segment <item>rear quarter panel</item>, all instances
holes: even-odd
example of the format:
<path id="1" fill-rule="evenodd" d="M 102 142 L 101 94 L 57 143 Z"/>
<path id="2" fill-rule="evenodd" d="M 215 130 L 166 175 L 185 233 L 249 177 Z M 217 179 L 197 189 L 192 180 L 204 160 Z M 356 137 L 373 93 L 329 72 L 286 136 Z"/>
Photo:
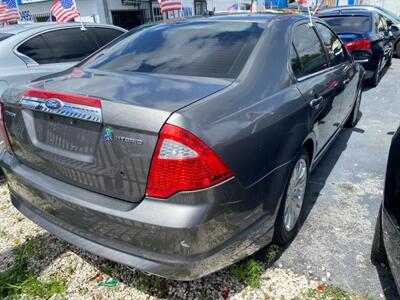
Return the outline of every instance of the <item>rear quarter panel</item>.
<path id="1" fill-rule="evenodd" d="M 296 86 L 292 84 L 288 68 L 288 52 L 290 41 L 288 28 L 290 24 L 287 20 L 280 18 L 269 23 L 262 38 L 254 50 L 247 64 L 236 82 L 227 88 L 172 115 L 168 122 L 186 128 L 199 137 L 217 153 L 232 171 L 243 187 L 247 189 L 254 188 L 266 183 L 266 178 L 280 168 L 286 167 L 285 174 L 276 184 L 275 190 L 283 192 L 289 170 L 287 167 L 299 151 L 311 127 L 309 109 Z M 275 204 L 279 199 L 267 199 Z"/>

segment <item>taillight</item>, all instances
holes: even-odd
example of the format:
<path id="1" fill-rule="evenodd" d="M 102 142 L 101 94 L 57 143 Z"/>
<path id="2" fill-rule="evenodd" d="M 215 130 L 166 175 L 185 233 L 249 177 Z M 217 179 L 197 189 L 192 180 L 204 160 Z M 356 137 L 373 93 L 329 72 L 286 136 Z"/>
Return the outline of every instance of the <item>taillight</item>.
<path id="1" fill-rule="evenodd" d="M 4 115 L 4 105 L 1 101 L 0 104 L 0 132 L 4 142 L 8 151 L 12 152 L 12 148 L 7 131 L 5 126 Z"/>
<path id="2" fill-rule="evenodd" d="M 345 45 L 347 49 L 350 53 L 354 51 L 366 51 L 371 49 L 371 41 L 362 39 L 361 39 L 345 44 Z"/>
<path id="3" fill-rule="evenodd" d="M 233 174 L 216 154 L 198 138 L 189 132 L 174 125 L 166 124 L 162 129 L 160 135 L 152 160 L 146 193 L 150 197 L 165 199 L 180 191 L 191 191 L 210 187 L 223 181 L 233 176 Z"/>

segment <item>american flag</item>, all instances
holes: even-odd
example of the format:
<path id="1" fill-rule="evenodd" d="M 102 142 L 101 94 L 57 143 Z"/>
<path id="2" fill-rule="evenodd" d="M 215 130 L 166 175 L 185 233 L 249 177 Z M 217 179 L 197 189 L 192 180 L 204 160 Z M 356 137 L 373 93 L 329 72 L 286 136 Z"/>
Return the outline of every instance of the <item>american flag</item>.
<path id="1" fill-rule="evenodd" d="M 178 0 L 161 0 L 160 2 L 161 10 L 161 14 L 171 11 L 178 11 L 182 10 L 182 2 Z"/>
<path id="2" fill-rule="evenodd" d="M 60 23 L 65 23 L 74 19 L 80 16 L 79 12 L 73 0 L 54 0 L 54 1 L 50 9 L 51 14 L 55 17 L 57 22 Z"/>
<path id="3" fill-rule="evenodd" d="M 227 10 L 229 13 L 238 12 L 239 8 L 239 4 L 238 3 L 234 3 L 234 4 L 228 7 Z"/>
<path id="4" fill-rule="evenodd" d="M 18 20 L 20 19 L 20 17 L 17 5 L 16 0 L 5 0 L 1 3 L 0 4 L 0 21 L 5 22 L 7 21 Z"/>

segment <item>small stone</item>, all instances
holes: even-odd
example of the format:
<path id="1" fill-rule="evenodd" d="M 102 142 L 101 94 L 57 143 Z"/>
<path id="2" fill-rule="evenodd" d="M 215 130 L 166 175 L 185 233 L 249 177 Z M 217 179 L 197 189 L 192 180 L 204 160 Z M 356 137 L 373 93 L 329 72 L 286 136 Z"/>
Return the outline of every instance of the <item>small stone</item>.
<path id="1" fill-rule="evenodd" d="M 325 282 L 327 281 L 325 277 L 322 277 L 321 281 L 322 279 L 322 282 L 326 283 Z"/>
<path id="2" fill-rule="evenodd" d="M 308 265 L 307 268 L 307 270 L 310 270 L 311 268 L 312 267 Z"/>
<path id="3" fill-rule="evenodd" d="M 324 266 L 322 266 L 321 270 L 322 268 L 322 271 L 325 271 L 326 270 Z"/>
<path id="4" fill-rule="evenodd" d="M 283 266 L 280 262 L 278 265 L 279 268 L 282 268 Z"/>
<path id="5" fill-rule="evenodd" d="M 331 276 L 331 274 L 332 273 L 328 272 L 326 274 L 327 279 L 329 280 Z"/>

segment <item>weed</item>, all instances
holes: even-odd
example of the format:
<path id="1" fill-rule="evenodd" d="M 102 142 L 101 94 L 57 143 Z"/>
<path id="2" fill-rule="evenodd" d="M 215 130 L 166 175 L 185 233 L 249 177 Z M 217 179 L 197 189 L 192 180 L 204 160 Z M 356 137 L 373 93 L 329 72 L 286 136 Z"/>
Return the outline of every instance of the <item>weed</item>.
<path id="1" fill-rule="evenodd" d="M 305 299 L 317 299 L 342 300 L 350 300 L 361 299 L 346 292 L 338 288 L 329 286 L 327 285 L 319 285 L 318 287 L 314 289 L 310 288 L 306 293 L 305 295 Z"/>
<path id="2" fill-rule="evenodd" d="M 16 215 L 16 220 L 18 223 L 22 221 L 23 219 L 24 221 L 24 217 L 22 215 L 18 215 L 17 217 Z"/>
<path id="3" fill-rule="evenodd" d="M 280 253 L 280 251 L 279 246 L 275 245 L 270 245 L 272 246 L 269 246 L 266 252 L 265 259 L 266 264 L 269 266 L 276 261 Z"/>
<path id="4" fill-rule="evenodd" d="M 201 300 L 206 300 L 207 299 L 206 295 L 206 291 L 203 289 L 200 294 L 198 299 Z"/>
<path id="5" fill-rule="evenodd" d="M 66 271 L 67 274 L 71 275 L 75 272 L 76 268 L 77 267 L 73 266 L 69 265 L 71 266 L 67 266 L 65 271 Z"/>
<path id="6" fill-rule="evenodd" d="M 117 269 L 118 268 L 114 267 L 107 265 L 103 265 L 101 266 L 100 267 L 100 271 L 108 275 L 112 276 L 113 273 L 117 272 Z"/>
<path id="7" fill-rule="evenodd" d="M 0 228 L 0 238 L 6 237 L 7 235 L 7 233 L 4 229 Z"/>
<path id="8" fill-rule="evenodd" d="M 231 271 L 234 276 L 241 282 L 246 284 L 250 286 L 251 288 L 256 289 L 260 287 L 260 278 L 262 271 L 261 267 L 257 261 L 253 259 L 248 259 L 241 263 Z"/>
<path id="9" fill-rule="evenodd" d="M 56 294 L 62 294 L 66 291 L 65 282 L 54 279 L 50 279 L 46 281 L 39 280 L 32 272 L 30 272 L 27 267 L 28 259 L 33 256 L 36 250 L 36 241 L 30 240 L 14 251 L 14 264 L 9 270 L 0 273 L 0 298 L 13 297 L 23 294 L 27 295 L 30 298 L 38 297 L 47 299 Z"/>

